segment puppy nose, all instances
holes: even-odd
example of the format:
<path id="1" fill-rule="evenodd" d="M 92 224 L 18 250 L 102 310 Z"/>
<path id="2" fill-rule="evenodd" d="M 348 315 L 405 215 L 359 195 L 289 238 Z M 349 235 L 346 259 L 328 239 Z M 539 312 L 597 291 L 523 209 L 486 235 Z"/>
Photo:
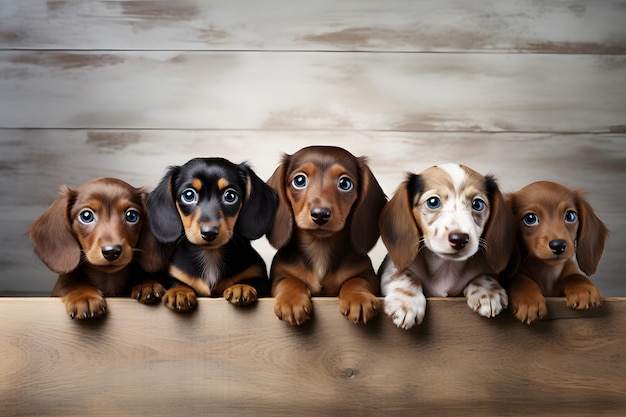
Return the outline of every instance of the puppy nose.
<path id="1" fill-rule="evenodd" d="M 117 259 L 118 259 L 121 254 L 123 248 L 119 245 L 106 245 L 101 248 L 101 250 L 102 254 L 106 260 L 110 261 L 111 262 Z"/>
<path id="2" fill-rule="evenodd" d="M 567 247 L 567 243 L 565 240 L 561 239 L 556 239 L 549 242 L 549 246 L 551 250 L 554 254 L 558 255 L 563 253 Z"/>
<path id="3" fill-rule="evenodd" d="M 465 233 L 450 233 L 448 239 L 450 244 L 452 248 L 456 250 L 460 250 L 464 248 L 467 244 L 469 241 L 469 235 Z"/>
<path id="4" fill-rule="evenodd" d="M 219 229 L 217 226 L 207 225 L 202 225 L 200 229 L 200 233 L 201 235 L 204 240 L 209 242 L 215 239 L 219 233 Z"/>
<path id="5" fill-rule="evenodd" d="M 330 220 L 331 216 L 331 211 L 329 208 L 323 207 L 314 207 L 311 211 L 311 217 L 314 222 L 320 226 L 326 223 Z"/>

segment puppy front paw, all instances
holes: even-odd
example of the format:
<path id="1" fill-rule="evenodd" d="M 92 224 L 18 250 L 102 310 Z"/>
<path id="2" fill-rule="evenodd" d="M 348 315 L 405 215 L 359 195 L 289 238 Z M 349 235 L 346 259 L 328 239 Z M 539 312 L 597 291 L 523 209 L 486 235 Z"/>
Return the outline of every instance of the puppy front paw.
<path id="1" fill-rule="evenodd" d="M 195 291 L 189 287 L 182 285 L 178 285 L 165 292 L 164 296 L 162 298 L 164 305 L 170 309 L 177 312 L 186 312 L 194 309 L 197 305 L 197 301 Z"/>
<path id="2" fill-rule="evenodd" d="M 144 304 L 152 304 L 156 303 L 161 300 L 161 299 L 165 293 L 165 289 L 158 281 L 148 280 L 136 285 L 132 289 L 131 293 L 131 297 Z"/>
<path id="3" fill-rule="evenodd" d="M 380 307 L 380 302 L 374 294 L 366 291 L 359 292 L 354 292 L 340 296 L 339 300 L 340 302 L 339 308 L 341 313 L 349 320 L 355 323 L 361 322 L 365 324 L 377 315 Z"/>
<path id="4" fill-rule="evenodd" d="M 533 321 L 543 319 L 547 314 L 547 304 L 545 298 L 539 291 L 528 293 L 511 293 L 511 310 L 515 316 L 520 322 L 528 324 L 532 323 Z"/>
<path id="5" fill-rule="evenodd" d="M 567 285 L 564 290 L 566 299 L 566 305 L 577 310 L 583 310 L 600 306 L 603 301 L 603 296 L 600 290 L 590 282 L 586 282 L 582 281 L 574 284 Z"/>
<path id="6" fill-rule="evenodd" d="M 101 292 L 95 288 L 81 288 L 70 292 L 63 297 L 63 301 L 65 305 L 67 314 L 72 318 L 83 319 L 95 318 L 101 316 L 107 312 L 107 305 L 104 297 Z"/>
<path id="7" fill-rule="evenodd" d="M 392 291 L 385 297 L 384 306 L 385 313 L 392 318 L 392 322 L 399 328 L 407 330 L 411 328 L 416 324 L 421 324 L 425 315 L 426 305 L 427 303 L 424 294 L 420 291 L 416 293 L 410 294 L 398 291 Z"/>
<path id="8" fill-rule="evenodd" d="M 464 290 L 464 294 L 467 298 L 467 303 L 470 308 L 482 316 L 489 318 L 497 316 L 503 310 L 507 308 L 508 304 L 508 297 L 506 292 L 500 285 L 495 278 L 487 276 L 480 276 L 469 283 Z"/>
<path id="9" fill-rule="evenodd" d="M 254 303 L 258 297 L 257 292 L 255 288 L 249 285 L 245 284 L 236 284 L 225 289 L 223 293 L 224 298 L 233 305 L 242 306 L 248 305 Z"/>

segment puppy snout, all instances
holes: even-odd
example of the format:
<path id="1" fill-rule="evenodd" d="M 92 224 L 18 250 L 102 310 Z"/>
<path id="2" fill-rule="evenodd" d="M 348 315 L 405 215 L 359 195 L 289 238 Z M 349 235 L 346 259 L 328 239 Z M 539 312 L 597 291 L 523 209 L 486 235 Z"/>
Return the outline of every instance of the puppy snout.
<path id="1" fill-rule="evenodd" d="M 323 225 L 329 221 L 332 213 L 330 209 L 326 207 L 314 207 L 311 211 L 311 217 L 314 222 L 319 225 Z"/>
<path id="2" fill-rule="evenodd" d="M 114 261 L 119 258 L 122 252 L 122 247 L 119 245 L 106 245 L 101 247 L 101 252 L 105 259 L 111 262 Z"/>
<path id="3" fill-rule="evenodd" d="M 468 244 L 469 240 L 469 235 L 465 233 L 450 233 L 448 237 L 449 243 L 452 248 L 456 250 L 460 250 L 464 248 Z"/>
<path id="4" fill-rule="evenodd" d="M 565 240 L 561 239 L 556 239 L 549 242 L 549 246 L 551 250 L 554 254 L 559 255 L 563 253 L 566 249 L 567 247 L 567 243 Z"/>
<path id="5" fill-rule="evenodd" d="M 217 226 L 211 225 L 202 225 L 200 228 L 200 232 L 201 236 L 205 241 L 209 242 L 213 240 L 217 237 L 219 233 L 219 229 Z"/>

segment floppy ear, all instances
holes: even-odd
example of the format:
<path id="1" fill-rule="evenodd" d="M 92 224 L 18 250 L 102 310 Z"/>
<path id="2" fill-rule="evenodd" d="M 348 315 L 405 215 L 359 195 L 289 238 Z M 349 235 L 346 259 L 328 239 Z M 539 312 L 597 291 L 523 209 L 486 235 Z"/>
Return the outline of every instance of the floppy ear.
<path id="1" fill-rule="evenodd" d="M 75 192 L 64 186 L 61 189 L 61 194 L 43 214 L 31 224 L 27 232 L 36 253 L 49 269 L 60 274 L 68 273 L 76 269 L 80 261 L 81 255 L 81 247 L 70 226 L 69 212 L 76 196 Z"/>
<path id="2" fill-rule="evenodd" d="M 580 268 L 586 275 L 593 275 L 596 271 L 605 248 L 606 241 L 608 236 L 608 230 L 601 220 L 597 217 L 589 203 L 584 198 L 581 192 L 576 191 L 576 202 L 579 219 L 579 227 L 578 231 L 576 256 Z"/>
<path id="3" fill-rule="evenodd" d="M 352 247 L 358 254 L 365 254 L 370 251 L 377 241 L 380 235 L 380 231 L 377 219 L 379 218 L 381 211 L 387 200 L 385 195 L 382 189 L 366 163 L 366 159 L 362 157 L 358 158 L 361 178 L 360 183 L 359 198 L 356 202 L 354 207 L 350 224 L 350 234 Z"/>
<path id="4" fill-rule="evenodd" d="M 267 182 L 267 185 L 275 191 L 278 199 L 272 227 L 267 237 L 269 242 L 274 248 L 279 249 L 283 247 L 290 241 L 293 230 L 293 214 L 288 200 L 286 195 L 285 186 L 285 177 L 287 168 L 289 165 L 290 155 L 284 154 L 281 162 Z"/>
<path id="5" fill-rule="evenodd" d="M 245 162 L 238 165 L 247 183 L 247 195 L 244 201 L 235 226 L 236 231 L 246 238 L 252 240 L 257 239 L 269 232 L 274 220 L 277 203 L 277 196 L 273 189 L 260 179 L 256 174 Z"/>
<path id="6" fill-rule="evenodd" d="M 381 237 L 397 269 L 401 271 L 409 267 L 415 258 L 419 250 L 420 240 L 420 232 L 412 212 L 413 203 L 414 197 L 422 192 L 422 181 L 420 175 L 409 174 L 406 179 L 398 188 L 392 197 L 382 210 L 379 222 Z"/>
<path id="7" fill-rule="evenodd" d="M 184 231 L 182 222 L 174 201 L 171 188 L 172 182 L 178 171 L 179 167 L 175 166 L 170 168 L 167 173 L 153 191 L 149 193 L 145 200 L 145 204 L 148 217 L 149 226 L 156 240 L 164 244 L 174 244 L 180 237 Z"/>
<path id="8" fill-rule="evenodd" d="M 147 272 L 157 272 L 163 270 L 167 264 L 169 257 L 169 249 L 157 241 L 152 232 L 150 227 L 150 223 L 148 219 L 144 219 L 142 228 L 136 247 L 139 251 L 135 255 L 137 261 L 143 270 Z M 147 193 L 142 190 L 141 193 L 141 197 L 145 207 L 146 203 Z"/>
<path id="9" fill-rule="evenodd" d="M 486 190 L 490 201 L 490 214 L 482 238 L 486 244 L 485 257 L 488 264 L 494 272 L 499 273 L 505 269 L 510 260 L 517 241 L 516 236 L 516 222 L 511 209 L 506 203 L 502 194 L 500 191 L 495 178 L 490 174 L 485 177 Z"/>

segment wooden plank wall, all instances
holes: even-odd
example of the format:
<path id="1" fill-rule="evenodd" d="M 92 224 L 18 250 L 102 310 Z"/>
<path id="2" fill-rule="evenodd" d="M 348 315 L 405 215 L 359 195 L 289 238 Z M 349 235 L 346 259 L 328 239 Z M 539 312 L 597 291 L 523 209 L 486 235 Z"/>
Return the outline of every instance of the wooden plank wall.
<path id="1" fill-rule="evenodd" d="M 3 231 L 0 255 L 0 295 L 43 295 L 49 293 L 55 278 L 36 258 L 23 234 L 27 227 L 55 198 L 60 183 L 74 186 L 94 176 L 116 176 L 137 185 L 154 186 L 169 165 L 180 164 L 195 156 L 224 156 L 236 162 L 249 160 L 263 179 L 269 177 L 282 154 L 310 144 L 335 144 L 370 158 L 372 169 L 388 194 L 392 193 L 408 171 L 417 171 L 444 161 L 462 162 L 482 172 L 496 174 L 504 191 L 512 191 L 534 180 L 547 179 L 585 190 L 600 216 L 613 232 L 595 282 L 608 296 L 625 294 L 620 265 L 624 246 L 626 158 L 626 1 L 549 0 L 538 2 L 479 0 L 388 1 L 360 0 L 297 2 L 282 0 L 238 1 L 123 1 L 3 0 L 0 5 L 0 227 Z M 268 262 L 274 253 L 263 238 L 255 244 Z M 385 250 L 380 243 L 371 254 L 377 265 Z"/>
<path id="2" fill-rule="evenodd" d="M 561 299 L 549 300 L 550 317 L 530 326 L 519 323 L 508 313 L 489 320 L 471 312 L 463 299 L 430 299 L 424 323 L 408 331 L 397 329 L 387 318 L 379 317 L 366 325 L 356 325 L 341 317 L 336 299 L 314 299 L 314 319 L 301 328 L 292 328 L 273 316 L 273 299 L 262 299 L 252 310 L 234 307 L 219 299 L 202 299 L 195 313 L 178 315 L 162 306 L 144 306 L 133 300 L 109 300 L 109 315 L 103 320 L 76 322 L 66 317 L 60 300 L 48 298 L 5 299 L 0 304 L 0 353 L 0 416 L 169 416 L 173 415 L 292 416 L 592 416 L 623 416 L 626 411 L 626 391 L 624 345 L 626 338 L 626 299 L 608 299 L 601 308 L 580 312 L 569 310 Z"/>

